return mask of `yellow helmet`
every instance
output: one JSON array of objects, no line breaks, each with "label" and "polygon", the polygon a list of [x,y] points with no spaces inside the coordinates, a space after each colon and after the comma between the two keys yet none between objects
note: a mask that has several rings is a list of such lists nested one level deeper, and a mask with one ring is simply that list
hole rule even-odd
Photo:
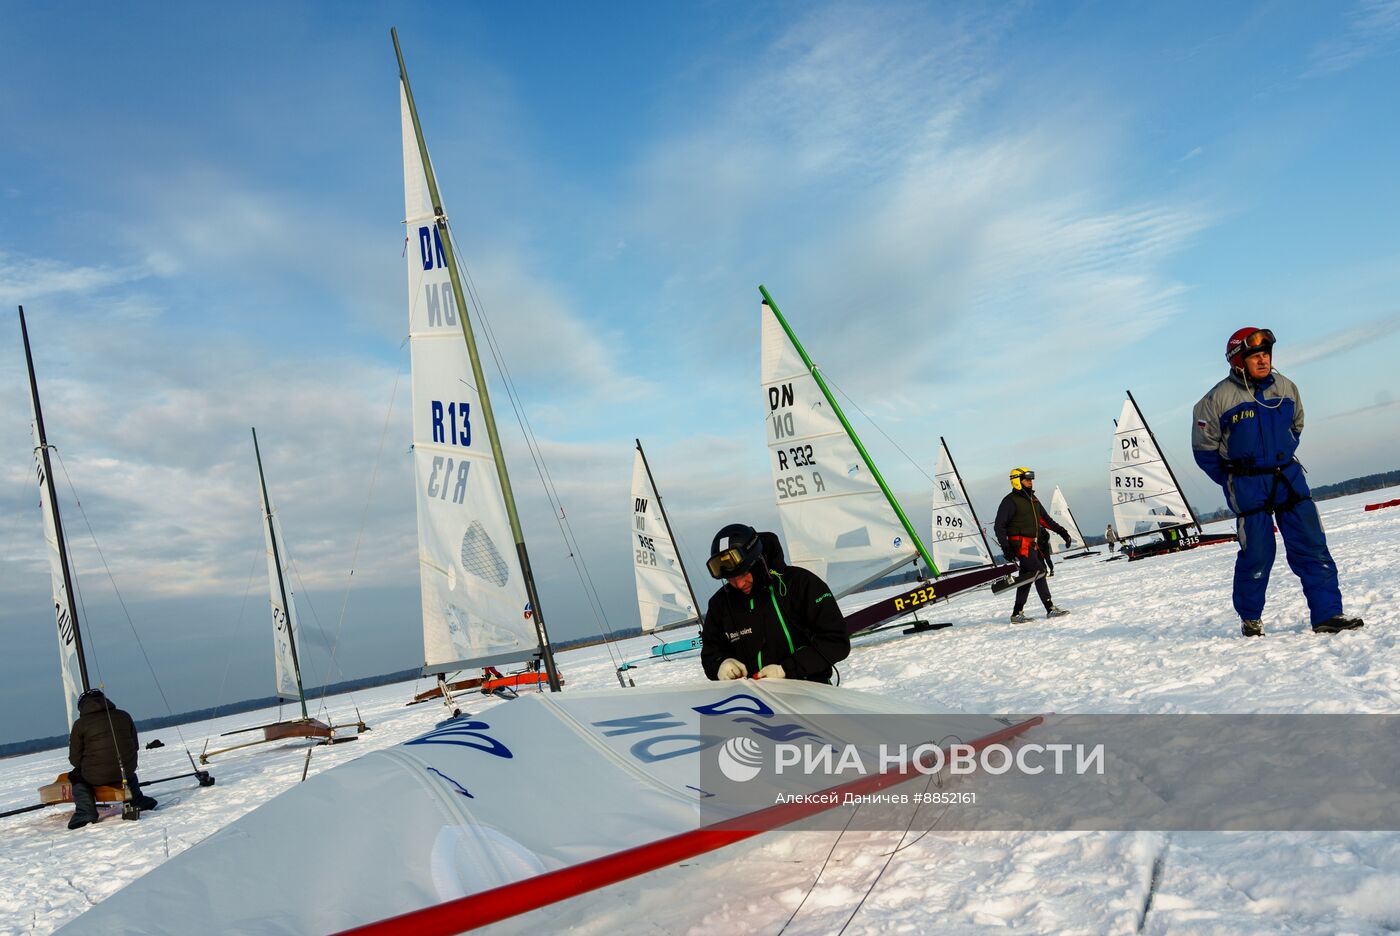
[{"label": "yellow helmet", "polygon": [[1022,478],[1034,480],[1035,476],[1034,471],[1027,467],[1021,466],[1011,470],[1009,474],[1010,483],[1013,490],[1022,490]]}]

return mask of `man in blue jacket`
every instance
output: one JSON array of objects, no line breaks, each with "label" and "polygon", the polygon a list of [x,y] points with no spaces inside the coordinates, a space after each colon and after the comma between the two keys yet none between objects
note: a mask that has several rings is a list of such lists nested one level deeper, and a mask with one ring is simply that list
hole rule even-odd
[{"label": "man in blue jacket", "polygon": [[1301,467],[1295,456],[1305,418],[1297,385],[1272,369],[1273,334],[1269,329],[1245,328],[1236,331],[1227,342],[1226,356],[1232,370],[1195,405],[1192,448],[1197,464],[1224,489],[1227,503],[1236,516],[1240,550],[1236,560],[1233,600],[1245,636],[1263,636],[1262,614],[1269,577],[1276,553],[1275,521],[1284,541],[1288,564],[1301,581],[1315,633],[1330,633],[1362,627],[1362,620],[1344,616],[1335,564]]}]

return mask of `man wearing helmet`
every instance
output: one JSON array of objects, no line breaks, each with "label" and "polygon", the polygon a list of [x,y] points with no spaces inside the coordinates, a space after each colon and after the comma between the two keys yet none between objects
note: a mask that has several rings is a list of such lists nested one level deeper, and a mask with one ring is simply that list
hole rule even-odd
[{"label": "man wearing helmet", "polygon": [[818,576],[802,568],[786,565],[777,535],[732,523],[716,533],[707,566],[713,578],[726,582],[710,599],[703,625],[701,661],[707,677],[714,680],[753,678],[788,678],[830,683],[835,664],[849,656],[850,644],[843,617],[827,585]]},{"label": "man wearing helmet", "polygon": [[1261,636],[1265,594],[1276,551],[1274,524],[1283,536],[1289,566],[1302,582],[1314,632],[1330,633],[1362,627],[1362,620],[1344,616],[1336,569],[1301,466],[1295,455],[1305,420],[1297,385],[1272,369],[1273,332],[1254,327],[1237,330],[1227,342],[1226,355],[1231,371],[1194,406],[1193,454],[1199,466],[1223,488],[1229,508],[1236,514],[1239,549],[1235,568],[1233,602],[1245,636]]},{"label": "man wearing helmet", "polygon": [[[995,536],[1008,561],[1019,564],[1018,579],[1033,579],[1037,593],[1045,608],[1047,618],[1063,616],[1069,612],[1055,606],[1043,574],[1047,570],[1040,540],[1042,533],[1051,532],[1061,536],[1067,547],[1072,540],[1067,530],[1050,517],[1038,500],[1033,490],[1035,473],[1026,466],[1011,469],[1009,477],[1012,490],[1001,502],[994,525]],[[1030,581],[1017,589],[1010,623],[1025,623],[1029,621],[1023,612],[1031,587]]]}]

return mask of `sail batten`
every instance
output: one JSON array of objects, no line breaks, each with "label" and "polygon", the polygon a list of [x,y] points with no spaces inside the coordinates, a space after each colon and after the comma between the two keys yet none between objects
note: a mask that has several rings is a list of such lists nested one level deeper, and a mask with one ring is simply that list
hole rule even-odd
[{"label": "sail batten", "polygon": [[1081,532],[1065,498],[1059,486],[1054,489],[1051,502],[1051,517],[1059,523],[1069,532],[1071,539],[1068,545],[1064,544],[1058,537],[1051,537],[1052,554],[1085,548],[1085,543]]},{"label": "sail batten", "polygon": [[73,580],[52,471],[52,467],[23,307],[20,306],[19,315],[32,404],[35,468],[51,575],[53,608],[57,633],[61,676],[68,724],[73,724],[78,717],[77,700],[90,687],[82,641],[82,633],[74,599]]},{"label": "sail batten", "polygon": [[766,429],[776,502],[785,537],[789,561],[820,576],[839,598],[915,560],[922,553],[936,575],[937,570],[862,447],[789,330],[765,293],[761,308],[761,380],[764,396]]},{"label": "sail batten", "polygon": [[523,543],[517,519],[508,504],[508,482],[479,364],[475,359],[451,240],[427,152],[413,109],[406,77],[401,74],[400,95],[403,145],[407,273],[413,419],[413,450],[425,675],[539,656],[546,643],[537,620],[537,606],[523,563]]},{"label": "sail batten", "polygon": [[698,606],[641,446],[639,440],[635,451],[631,490],[633,520],[631,538],[641,628],[644,633],[699,620]]},{"label": "sail batten", "polygon": [[1116,529],[1120,538],[1125,540],[1155,534],[1161,531],[1196,524],[1195,519],[1156,441],[1130,393],[1123,405],[1115,432],[1110,459],[1109,491]]},{"label": "sail batten", "polygon": [[933,495],[931,549],[935,561],[944,572],[957,568],[970,568],[993,564],[993,559],[985,537],[945,440],[940,437],[940,454],[935,476],[935,489]]},{"label": "sail batten", "polygon": [[269,590],[272,613],[275,673],[275,694],[283,700],[299,702],[303,718],[308,717],[296,643],[298,627],[293,591],[289,583],[290,564],[277,513],[268,492],[255,428],[252,432],[258,469],[261,504],[264,521],[265,547],[269,577]]}]

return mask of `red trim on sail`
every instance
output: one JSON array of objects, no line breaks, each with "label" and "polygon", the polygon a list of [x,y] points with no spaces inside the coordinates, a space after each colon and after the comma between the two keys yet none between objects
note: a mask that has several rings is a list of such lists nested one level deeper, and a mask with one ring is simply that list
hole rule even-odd
[{"label": "red trim on sail", "polygon": [[[832,808],[832,803],[806,801],[774,805],[753,813],[470,895],[343,931],[342,936],[449,936],[478,928],[571,898],[738,842]],[[838,804],[845,794],[868,794],[915,778],[896,769],[864,777],[830,789]],[[1036,716],[970,742],[975,751],[1007,740],[1043,722],[1042,716]]]}]

